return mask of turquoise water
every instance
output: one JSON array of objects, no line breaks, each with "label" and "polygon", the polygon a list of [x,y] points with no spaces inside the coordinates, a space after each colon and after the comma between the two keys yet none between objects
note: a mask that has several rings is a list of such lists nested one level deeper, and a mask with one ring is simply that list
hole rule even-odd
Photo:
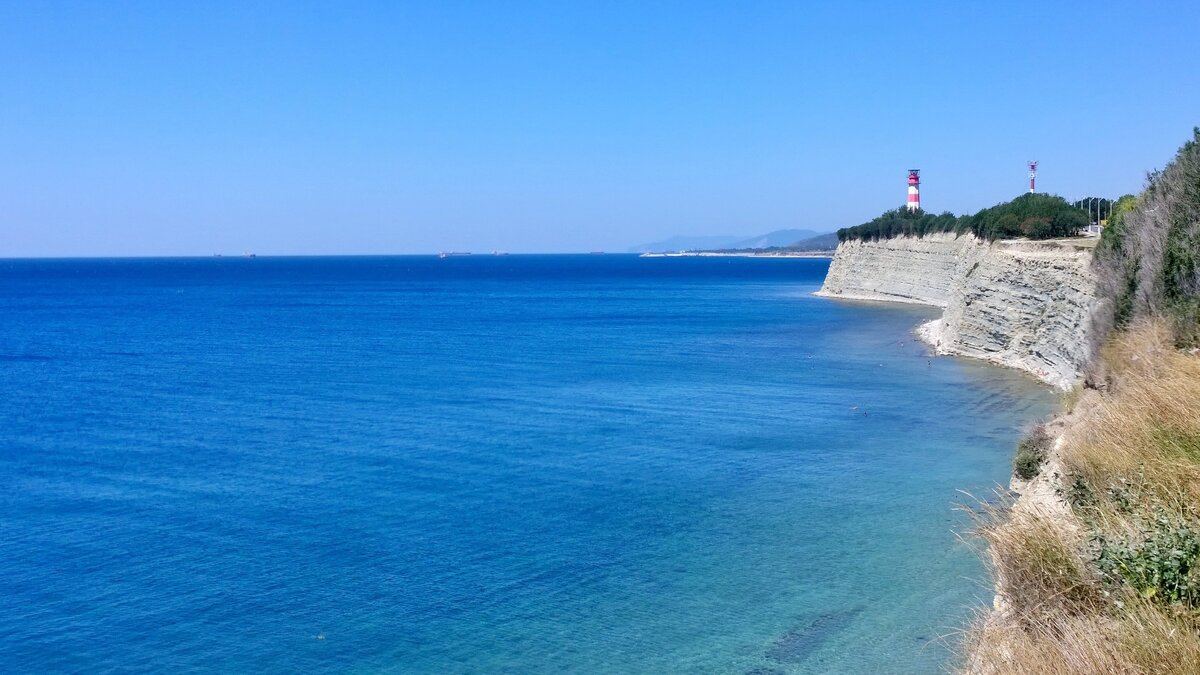
[{"label": "turquoise water", "polygon": [[1018,373],[963,360],[930,357],[909,331],[936,309],[815,299],[828,261],[600,256],[476,256],[441,260],[431,257],[0,261],[0,474],[0,672],[54,672],[650,673],[935,672],[948,662],[946,636],[991,597],[985,571],[956,536],[966,525],[952,509],[961,488],[983,495],[1005,480],[1019,428],[1052,407],[1053,394]]}]

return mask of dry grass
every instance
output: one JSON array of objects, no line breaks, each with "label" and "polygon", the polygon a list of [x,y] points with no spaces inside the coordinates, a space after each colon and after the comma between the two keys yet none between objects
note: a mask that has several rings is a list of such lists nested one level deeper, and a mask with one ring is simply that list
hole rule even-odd
[{"label": "dry grass", "polygon": [[1058,452],[1063,494],[1082,484],[1085,498],[1074,495],[1073,515],[1049,517],[1029,508],[983,514],[977,531],[988,544],[995,575],[1005,601],[1003,610],[980,619],[966,637],[968,672],[1004,674],[1031,673],[1200,673],[1200,609],[1191,596],[1175,603],[1163,593],[1149,593],[1123,574],[1103,573],[1103,541],[1122,548],[1123,554],[1144,552],[1155,523],[1169,522],[1168,532],[1179,525],[1200,533],[1200,356],[1175,350],[1172,332],[1164,322],[1144,323],[1112,338],[1102,354],[1109,387],[1103,396],[1092,392],[1080,399],[1074,420]]},{"label": "dry grass", "polygon": [[1018,626],[1005,622],[979,621],[968,636],[973,661],[967,666],[974,672],[992,675],[1028,675],[1133,674],[1194,675],[1200,662],[1200,641],[1195,638],[1196,626],[1190,620],[1146,601],[1133,598],[1115,613],[1093,613],[1071,616],[1057,616],[1030,626]]},{"label": "dry grass", "polygon": [[1104,603],[1097,577],[1088,568],[1086,560],[1080,555],[1083,542],[1054,518],[1033,510],[1007,512],[987,506],[977,520],[977,533],[987,543],[994,575],[1006,590],[1007,607],[1005,613],[1010,621],[1023,626],[1032,626],[1059,615],[1075,615],[1092,611]]},{"label": "dry grass", "polygon": [[1084,386],[1077,384],[1061,395],[1061,402],[1064,410],[1068,413],[1073,412],[1083,396],[1084,392]]},{"label": "dry grass", "polygon": [[1088,250],[1096,248],[1099,242],[1099,237],[1072,237],[1068,238],[1056,238],[1041,240],[1037,240],[1037,244],[1059,248],[1068,248],[1080,250]]},{"label": "dry grass", "polygon": [[1100,400],[1078,432],[1064,448],[1062,462],[1070,474],[1081,476],[1111,506],[1111,496],[1107,491],[1116,486],[1128,486],[1142,500],[1155,500],[1170,510],[1183,512],[1200,504],[1200,357],[1175,350],[1170,332],[1163,323],[1147,323],[1115,336],[1103,353],[1113,392]]}]

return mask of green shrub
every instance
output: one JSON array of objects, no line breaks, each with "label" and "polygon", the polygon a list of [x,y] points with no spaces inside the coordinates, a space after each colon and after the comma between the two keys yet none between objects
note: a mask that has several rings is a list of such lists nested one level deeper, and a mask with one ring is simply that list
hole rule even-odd
[{"label": "green shrub", "polygon": [[1140,540],[1114,542],[1097,536],[1097,566],[1112,583],[1126,582],[1143,597],[1167,604],[1180,604],[1190,607],[1200,606],[1200,538],[1188,524],[1159,513],[1152,524],[1142,529]]},{"label": "green shrub", "polygon": [[1094,493],[1083,477],[1077,475],[1073,477],[1071,485],[1067,488],[1065,496],[1068,502],[1078,510],[1088,509],[1096,505],[1096,497]]},{"label": "green shrub", "polygon": [[1052,444],[1053,440],[1043,425],[1037,425],[1020,441],[1014,460],[1014,472],[1016,476],[1025,480],[1031,479],[1039,473]]}]

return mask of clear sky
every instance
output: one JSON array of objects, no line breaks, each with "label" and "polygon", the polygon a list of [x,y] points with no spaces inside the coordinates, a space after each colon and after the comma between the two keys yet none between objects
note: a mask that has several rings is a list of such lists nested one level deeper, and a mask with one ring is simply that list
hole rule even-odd
[{"label": "clear sky", "polygon": [[615,250],[677,234],[755,234],[779,228],[830,230],[864,221],[905,201],[905,169],[921,167],[926,209],[970,212],[1020,194],[1026,188],[1025,160],[1040,159],[1039,188],[1071,198],[1136,192],[1150,169],[1164,165],[1200,121],[1200,2],[677,2],[532,2],[316,3],[48,2],[0,2],[0,256],[369,253],[505,250],[515,252]]}]

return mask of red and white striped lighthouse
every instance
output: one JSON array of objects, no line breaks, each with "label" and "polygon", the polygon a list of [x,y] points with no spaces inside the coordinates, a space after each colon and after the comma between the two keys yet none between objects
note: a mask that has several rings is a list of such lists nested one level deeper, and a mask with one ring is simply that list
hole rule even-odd
[{"label": "red and white striped lighthouse", "polygon": [[1038,161],[1028,161],[1029,175],[1029,193],[1035,193],[1035,181],[1038,165]]},{"label": "red and white striped lighthouse", "polygon": [[919,175],[920,169],[910,169],[908,176],[908,184],[907,207],[909,211],[916,211],[920,209],[920,201],[919,188],[920,182]]}]

